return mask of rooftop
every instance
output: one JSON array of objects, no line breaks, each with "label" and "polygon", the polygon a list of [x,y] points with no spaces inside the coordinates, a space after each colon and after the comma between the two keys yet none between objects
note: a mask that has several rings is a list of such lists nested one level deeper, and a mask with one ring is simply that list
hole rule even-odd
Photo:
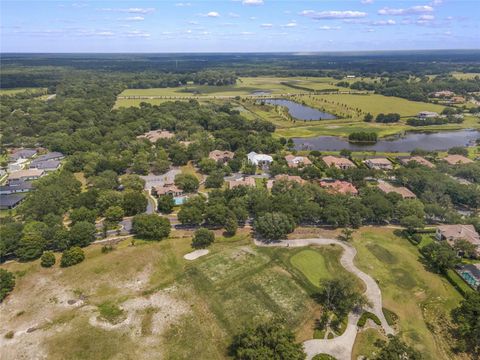
[{"label": "rooftop", "polygon": [[29,169],[25,170],[21,170],[13,172],[9,175],[9,180],[12,180],[32,177],[39,177],[43,175],[44,174],[44,170],[40,169]]},{"label": "rooftop", "polygon": [[164,130],[152,130],[150,131],[145,133],[141,135],[137,136],[137,138],[144,138],[148,140],[153,143],[160,139],[170,139],[174,137],[175,135],[174,133]]},{"label": "rooftop", "polygon": [[461,155],[451,154],[453,155],[449,155],[442,159],[451,165],[464,164],[473,163],[473,160]]},{"label": "rooftop", "polygon": [[406,187],[396,187],[384,181],[379,181],[379,182],[377,186],[380,190],[387,194],[393,192],[398,194],[402,196],[403,199],[414,198],[416,198],[416,195]]}]

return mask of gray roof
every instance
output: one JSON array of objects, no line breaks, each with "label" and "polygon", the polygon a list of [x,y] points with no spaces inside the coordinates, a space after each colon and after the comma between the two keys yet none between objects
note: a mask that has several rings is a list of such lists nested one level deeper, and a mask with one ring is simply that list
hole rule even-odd
[{"label": "gray roof", "polygon": [[5,209],[18,205],[23,199],[26,195],[24,194],[11,194],[7,195],[0,195],[0,209]]},{"label": "gray roof", "polygon": [[10,155],[9,154],[9,159],[15,161],[19,159],[20,158],[29,158],[36,154],[36,150],[34,149],[21,149]]},{"label": "gray roof", "polygon": [[33,186],[32,183],[23,181],[19,183],[14,185],[12,185],[0,186],[0,192],[9,191],[17,191],[27,189],[32,189]]},{"label": "gray roof", "polygon": [[42,155],[38,156],[35,160],[32,161],[32,164],[44,161],[57,159],[65,157],[64,156],[62,153],[58,152],[49,152],[49,153]]},{"label": "gray roof", "polygon": [[43,161],[32,161],[31,165],[29,166],[31,167],[39,169],[56,169],[60,165],[60,161],[56,160],[47,160]]}]

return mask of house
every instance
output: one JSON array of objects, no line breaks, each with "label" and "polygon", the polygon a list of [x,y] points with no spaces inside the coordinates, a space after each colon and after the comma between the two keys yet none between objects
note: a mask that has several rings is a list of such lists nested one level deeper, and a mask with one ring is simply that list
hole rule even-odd
[{"label": "house", "polygon": [[20,179],[25,181],[26,180],[34,180],[39,178],[44,175],[44,170],[38,169],[28,169],[26,170],[22,170],[13,172],[8,176],[9,181],[12,180],[16,180]]},{"label": "house", "polygon": [[461,104],[465,102],[465,98],[461,96],[455,96],[450,99],[451,104],[452,103],[457,104]]},{"label": "house", "polygon": [[438,91],[434,93],[433,92],[433,97],[440,98],[449,98],[455,95],[455,93],[451,91],[445,90],[441,91]]},{"label": "house", "polygon": [[329,156],[325,156],[321,159],[326,163],[327,166],[332,167],[332,166],[342,170],[344,170],[355,167],[355,164],[347,158],[339,157],[328,155]]},{"label": "house", "polygon": [[14,185],[10,185],[0,186],[0,195],[5,195],[17,193],[22,193],[30,191],[33,187],[31,183],[22,181]]},{"label": "house", "polygon": [[32,168],[41,169],[47,172],[50,171],[54,171],[60,168],[61,162],[57,160],[45,160],[47,161],[32,162],[31,166],[29,167]]},{"label": "house", "polygon": [[377,184],[378,189],[387,194],[393,192],[398,194],[402,196],[403,199],[415,199],[416,195],[408,189],[405,187],[396,187],[384,181],[379,180],[378,185]]},{"label": "house", "polygon": [[24,158],[20,158],[14,162],[8,164],[7,168],[9,172],[12,172],[22,170],[25,166],[28,161],[29,160]]},{"label": "house", "polygon": [[259,154],[255,152],[250,152],[247,156],[249,163],[261,167],[267,167],[273,162],[273,158],[269,155],[263,154]]},{"label": "house", "polygon": [[460,155],[452,154],[454,155],[449,155],[442,159],[443,160],[447,162],[447,163],[451,165],[466,164],[473,163],[473,160],[470,159],[464,156]]},{"label": "house", "polygon": [[460,266],[456,270],[457,273],[474,289],[478,291],[480,291],[480,264],[476,263],[478,264],[467,264]]},{"label": "house", "polygon": [[312,164],[312,163],[307,157],[303,156],[288,155],[284,157],[287,162],[288,167],[292,168],[296,168],[299,166],[307,166]]},{"label": "house", "polygon": [[12,209],[19,205],[23,200],[25,196],[25,194],[9,194],[7,195],[0,195],[0,210],[7,210]]},{"label": "house", "polygon": [[45,154],[39,156],[31,162],[31,167],[34,167],[35,164],[40,162],[49,161],[53,160],[58,161],[64,158],[64,156],[62,153],[58,152],[49,152]]},{"label": "house", "polygon": [[174,137],[175,135],[174,133],[164,130],[152,130],[136,137],[139,139],[146,139],[153,143],[160,139],[170,139]]},{"label": "house", "polygon": [[226,163],[234,157],[234,153],[229,151],[215,150],[214,150],[210,152],[208,157],[218,163],[222,163],[222,164]]},{"label": "house", "polygon": [[430,118],[435,118],[439,117],[439,114],[435,112],[426,111],[422,111],[417,114],[417,118],[422,120]]},{"label": "house", "polygon": [[354,195],[358,195],[358,190],[350,182],[337,180],[331,181],[333,180],[320,180],[319,185],[323,188],[325,188],[331,192],[334,193]]},{"label": "house", "polygon": [[403,165],[406,165],[411,162],[414,162],[427,167],[430,168],[434,168],[435,166],[434,164],[424,158],[420,156],[406,156],[402,157],[398,157],[399,162]]},{"label": "house", "polygon": [[9,160],[10,162],[14,162],[20,159],[28,159],[35,155],[37,153],[35,149],[15,149],[9,156]]},{"label": "house", "polygon": [[301,185],[303,185],[307,182],[299,176],[296,176],[281,174],[277,175],[276,175],[274,179],[268,180],[266,185],[267,189],[271,190],[272,189],[274,184],[278,181],[282,181],[295,182]]},{"label": "house", "polygon": [[392,163],[386,158],[372,158],[364,161],[365,165],[371,169],[380,170],[389,170],[393,169]]},{"label": "house", "polygon": [[438,241],[446,240],[448,244],[452,246],[455,245],[455,242],[462,239],[467,241],[477,247],[477,254],[480,255],[480,236],[476,231],[473,225],[455,224],[457,225],[442,225],[437,227],[435,235]]},{"label": "house", "polygon": [[236,180],[232,180],[228,181],[228,185],[229,189],[232,189],[236,187],[243,186],[248,186],[255,187],[256,185],[255,178],[251,177],[245,177]]},{"label": "house", "polygon": [[183,190],[182,190],[172,183],[166,183],[162,185],[153,186],[151,190],[152,195],[157,197],[165,195],[171,195],[174,197],[180,196],[183,194]]}]

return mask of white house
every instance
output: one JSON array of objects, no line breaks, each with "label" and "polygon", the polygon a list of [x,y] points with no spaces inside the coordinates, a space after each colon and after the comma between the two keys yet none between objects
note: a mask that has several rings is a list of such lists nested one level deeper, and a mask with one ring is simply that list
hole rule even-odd
[{"label": "white house", "polygon": [[10,163],[8,165],[8,171],[11,172],[22,170],[25,166],[25,163],[29,160],[25,158],[20,158],[15,161],[16,162]]},{"label": "white house", "polygon": [[269,155],[263,154],[258,154],[255,152],[250,152],[247,156],[249,163],[250,163],[257,166],[263,167],[267,167],[273,162],[273,158]]}]

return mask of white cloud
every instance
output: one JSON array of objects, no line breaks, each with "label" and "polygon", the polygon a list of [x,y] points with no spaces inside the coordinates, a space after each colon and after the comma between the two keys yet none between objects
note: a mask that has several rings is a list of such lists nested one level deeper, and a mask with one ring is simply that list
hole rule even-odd
[{"label": "white cloud", "polygon": [[419,16],[416,22],[417,24],[422,25],[430,25],[435,20],[435,16],[431,15],[422,15],[420,16]]},{"label": "white cloud", "polygon": [[151,13],[155,11],[155,8],[102,8],[97,10],[100,10],[98,11],[117,12],[121,12],[137,14],[146,14]]},{"label": "white cloud", "polygon": [[382,26],[395,25],[396,23],[396,21],[391,19],[387,20],[374,21],[372,24],[373,25],[378,26]]},{"label": "white cloud", "polygon": [[250,19],[248,20],[253,20],[251,21],[258,19],[254,16],[252,16],[248,18]]},{"label": "white cloud", "polygon": [[373,4],[374,2],[374,0],[361,0],[361,3],[364,4]]},{"label": "white cloud", "polygon": [[290,28],[298,26],[297,25],[297,23],[295,22],[290,22],[282,26],[285,27]]},{"label": "white cloud", "polygon": [[340,19],[361,18],[367,16],[367,13],[359,11],[345,10],[347,11],[322,11],[318,12],[313,10],[305,10],[300,13],[300,15],[310,17],[314,19]]},{"label": "white cloud", "polygon": [[197,25],[200,23],[196,21],[188,21],[188,24],[193,25]]},{"label": "white cloud", "polygon": [[150,34],[146,32],[138,30],[134,30],[125,32],[126,37],[141,37],[146,38],[150,37]]},{"label": "white cloud", "polygon": [[129,17],[125,18],[125,20],[130,21],[143,21],[144,19],[144,17],[142,16],[131,16],[133,17]]},{"label": "white cloud", "polygon": [[242,3],[244,5],[263,5],[264,3],[264,1],[262,0],[243,0]]},{"label": "white cloud", "polygon": [[220,14],[219,13],[215,11],[210,11],[212,12],[209,12],[205,14],[199,14],[200,16],[205,17],[211,17],[213,18],[220,17]]},{"label": "white cloud", "polygon": [[228,15],[229,17],[234,18],[238,18],[241,16],[237,14],[232,12],[229,12]]},{"label": "white cloud", "polygon": [[245,31],[244,31],[239,34],[241,35],[247,36],[249,35],[253,35],[256,33]]},{"label": "white cloud", "polygon": [[273,24],[269,23],[266,23],[259,25],[263,28],[272,28],[273,26]]},{"label": "white cloud", "polygon": [[178,7],[190,7],[191,5],[191,3],[187,2],[188,3],[184,3],[180,2],[181,3],[176,3],[175,6]]},{"label": "white cloud", "polygon": [[420,6],[415,6],[408,8],[399,8],[395,9],[386,7],[379,10],[377,14],[384,15],[394,15],[392,16],[409,15],[414,14],[429,13],[434,11],[433,7],[429,5],[418,5]]},{"label": "white cloud", "polygon": [[327,31],[334,30],[338,30],[342,28],[338,26],[329,26],[325,25],[323,26],[322,26],[318,28],[320,30]]}]

